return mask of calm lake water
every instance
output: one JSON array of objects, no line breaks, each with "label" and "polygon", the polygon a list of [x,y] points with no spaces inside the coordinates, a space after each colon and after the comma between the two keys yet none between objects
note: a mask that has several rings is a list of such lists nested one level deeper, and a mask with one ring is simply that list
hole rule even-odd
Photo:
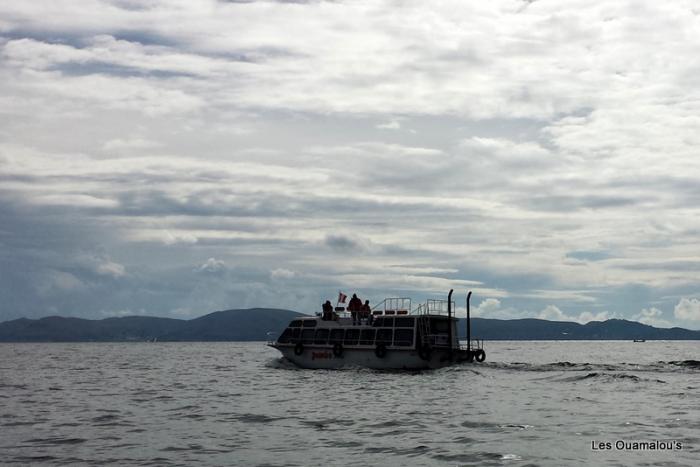
[{"label": "calm lake water", "polygon": [[[486,342],[487,362],[416,373],[351,370],[298,370],[281,360],[277,351],[259,343],[0,344],[0,463],[22,465],[96,465],[385,466],[663,465],[668,466],[700,466],[700,342],[602,342]],[[615,442],[665,442],[672,450],[617,450]]]}]

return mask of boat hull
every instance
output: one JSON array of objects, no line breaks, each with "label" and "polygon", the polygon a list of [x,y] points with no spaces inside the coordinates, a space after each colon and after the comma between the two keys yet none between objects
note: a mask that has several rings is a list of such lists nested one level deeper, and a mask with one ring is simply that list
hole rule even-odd
[{"label": "boat hull", "polygon": [[453,352],[453,358],[450,362],[448,350],[434,350],[428,359],[423,359],[415,349],[387,349],[386,354],[381,358],[376,355],[374,348],[345,348],[341,355],[334,355],[332,347],[318,346],[305,346],[301,354],[296,354],[294,346],[272,344],[270,346],[280,351],[285,358],[301,368],[314,369],[333,369],[357,367],[384,370],[396,369],[415,370],[441,368],[464,360],[458,352]]}]

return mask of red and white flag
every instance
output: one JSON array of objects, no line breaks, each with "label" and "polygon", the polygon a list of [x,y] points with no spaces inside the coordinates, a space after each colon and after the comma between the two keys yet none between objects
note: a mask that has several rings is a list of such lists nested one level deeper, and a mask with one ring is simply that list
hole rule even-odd
[{"label": "red and white flag", "polygon": [[347,297],[348,296],[339,291],[338,303],[345,303]]}]

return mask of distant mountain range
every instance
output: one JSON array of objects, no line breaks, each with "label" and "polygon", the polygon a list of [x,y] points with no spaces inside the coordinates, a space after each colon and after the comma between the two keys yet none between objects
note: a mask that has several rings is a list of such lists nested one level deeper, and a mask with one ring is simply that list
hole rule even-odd
[{"label": "distant mountain range", "polygon": [[[126,341],[255,341],[266,340],[270,331],[275,338],[292,319],[303,314],[289,310],[260,308],[219,311],[192,320],[135,316],[94,320],[53,316],[40,319],[19,319],[0,323],[0,342],[103,342]],[[471,337],[490,340],[632,340],[636,339],[657,340],[700,340],[700,332],[679,328],[662,329],[631,321],[614,319],[601,322],[590,322],[584,325],[572,322],[562,322],[533,319],[503,320],[480,318],[472,318]],[[461,339],[466,337],[466,323],[461,319],[458,328]]]},{"label": "distant mountain range", "polygon": [[[672,328],[657,328],[634,321],[615,319],[603,321],[592,321],[584,325],[573,322],[552,321],[537,319],[525,319],[505,320],[478,318],[472,318],[472,335],[481,339],[494,340],[632,340],[636,339],[655,340],[700,340],[700,332],[676,327]],[[466,336],[466,324],[460,319],[459,336]]]},{"label": "distant mountain range", "polygon": [[134,316],[94,320],[53,316],[40,319],[28,319],[24,318],[0,323],[0,342],[75,342],[110,341],[258,341],[267,339],[267,332],[279,333],[293,318],[302,314],[290,310],[254,308],[251,309],[219,311],[191,320],[152,317]]}]

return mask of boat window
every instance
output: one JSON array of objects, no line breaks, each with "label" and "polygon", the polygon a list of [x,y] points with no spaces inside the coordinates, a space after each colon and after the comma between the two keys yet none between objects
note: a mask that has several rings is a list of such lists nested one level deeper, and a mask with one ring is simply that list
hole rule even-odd
[{"label": "boat window", "polygon": [[356,345],[358,344],[358,340],[360,336],[360,329],[349,329],[345,331],[344,345]]},{"label": "boat window", "polygon": [[392,329],[382,328],[377,330],[377,334],[376,341],[378,343],[383,343],[386,345],[391,345],[392,341]]},{"label": "boat window", "polygon": [[300,320],[293,320],[289,325],[289,327],[301,327],[302,323],[301,325],[302,321]]},{"label": "boat window", "polygon": [[396,329],[394,332],[394,345],[399,346],[409,346],[413,345],[413,329]]},{"label": "boat window", "polygon": [[317,321],[316,320],[308,319],[307,320],[303,320],[303,327],[314,327],[317,325]]},{"label": "boat window", "polygon": [[383,327],[392,327],[394,324],[394,318],[388,318],[386,317],[384,318]]},{"label": "boat window", "polygon": [[292,333],[291,340],[294,341],[298,340],[298,339],[300,336],[301,329],[299,328],[295,328],[291,329]]},{"label": "boat window", "polygon": [[328,340],[329,333],[329,329],[317,329],[316,332],[314,339],[314,344],[326,344]]},{"label": "boat window", "polygon": [[448,331],[448,324],[447,320],[432,320],[431,323],[431,329],[432,333],[447,333]]},{"label": "boat window", "polygon": [[292,331],[294,331],[290,328],[286,328],[278,339],[278,343],[289,343],[292,337]]},{"label": "boat window", "polygon": [[313,343],[314,337],[314,333],[315,333],[313,329],[303,329],[301,335],[301,339],[302,343],[306,344],[310,344]]},{"label": "boat window", "polygon": [[395,318],[394,326],[397,327],[408,327],[413,328],[415,322],[414,318],[403,317],[399,318]]},{"label": "boat window", "polygon": [[376,318],[375,318],[373,322],[373,327],[382,327],[384,322],[384,318],[380,317]]},{"label": "boat window", "polygon": [[375,336],[376,330],[374,329],[364,329],[361,331],[360,344],[361,345],[374,345]]},{"label": "boat window", "polygon": [[332,329],[330,335],[329,343],[332,344],[338,343],[342,343],[345,330],[343,329]]}]

